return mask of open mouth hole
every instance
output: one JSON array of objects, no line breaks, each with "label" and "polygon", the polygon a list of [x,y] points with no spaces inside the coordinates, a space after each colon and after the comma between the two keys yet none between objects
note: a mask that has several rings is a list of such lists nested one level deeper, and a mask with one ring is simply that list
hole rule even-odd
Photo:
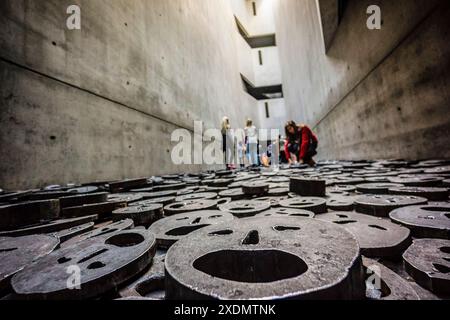
[{"label": "open mouth hole", "polygon": [[189,234],[195,231],[208,226],[210,226],[206,224],[202,224],[202,225],[189,226],[185,226],[173,229],[167,232],[166,231],[166,235],[171,236],[184,236]]},{"label": "open mouth hole", "polygon": [[145,239],[141,234],[135,233],[122,233],[124,234],[120,234],[113,236],[106,241],[105,243],[119,247],[130,247],[135,246],[145,241]]},{"label": "open mouth hole", "polygon": [[245,245],[255,245],[259,244],[259,232],[255,230],[253,230],[248,233],[246,237],[243,241],[242,244]]},{"label": "open mouth hole", "polygon": [[297,277],[303,274],[308,270],[308,266],[303,260],[296,256],[288,253],[276,250],[256,250],[250,251],[224,250],[223,251],[213,252],[203,256],[196,260],[193,265],[195,269],[214,277],[226,280],[248,283],[269,283]]},{"label": "open mouth hole", "polygon": [[450,254],[450,247],[441,247],[440,250],[442,252],[448,254]]},{"label": "open mouth hole", "polygon": [[165,297],[165,281],[164,277],[157,277],[150,279],[141,283],[137,285],[136,290],[141,296],[151,298],[160,299],[164,299]]},{"label": "open mouth hole", "polygon": [[310,217],[310,215],[306,214],[292,214],[289,216],[298,217]]},{"label": "open mouth hole", "polygon": [[439,264],[434,263],[433,265],[436,270],[443,274],[447,274],[450,273],[450,268],[446,266]]}]

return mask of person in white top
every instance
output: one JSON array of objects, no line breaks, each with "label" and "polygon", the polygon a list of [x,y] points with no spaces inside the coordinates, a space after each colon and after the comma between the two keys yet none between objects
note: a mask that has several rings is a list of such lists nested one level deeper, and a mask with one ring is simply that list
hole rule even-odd
[{"label": "person in white top", "polygon": [[247,150],[247,154],[250,166],[257,166],[258,164],[258,136],[256,127],[253,124],[253,120],[249,119],[248,118],[246,126],[245,131]]}]

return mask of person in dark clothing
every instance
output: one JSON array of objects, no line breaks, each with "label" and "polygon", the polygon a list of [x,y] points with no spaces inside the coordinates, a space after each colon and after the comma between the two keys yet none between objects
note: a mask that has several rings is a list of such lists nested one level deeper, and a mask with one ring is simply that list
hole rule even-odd
[{"label": "person in dark clothing", "polygon": [[307,164],[311,166],[315,166],[315,162],[312,158],[317,155],[318,139],[309,127],[305,125],[298,125],[293,121],[288,121],[285,126],[286,139],[285,144],[285,154],[290,164],[294,164],[298,162],[301,164]]}]

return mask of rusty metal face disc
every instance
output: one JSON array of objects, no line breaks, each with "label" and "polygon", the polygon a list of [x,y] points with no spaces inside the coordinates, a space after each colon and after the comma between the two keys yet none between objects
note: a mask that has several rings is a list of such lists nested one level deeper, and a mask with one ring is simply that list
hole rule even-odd
[{"label": "rusty metal face disc", "polygon": [[400,195],[411,195],[425,198],[431,201],[447,201],[449,197],[449,193],[448,189],[444,188],[420,187],[400,187],[396,188],[389,188],[389,194]]},{"label": "rusty metal face disc", "polygon": [[165,254],[161,255],[157,255],[153,258],[152,265],[146,273],[138,279],[124,289],[119,292],[120,296],[123,298],[135,299],[144,298],[147,300],[165,300],[165,273],[164,268],[165,258]]},{"label": "rusty metal face disc", "polygon": [[247,182],[242,185],[242,190],[245,195],[254,196],[259,196],[267,194],[269,191],[269,184],[260,182]]},{"label": "rusty metal face disc", "polygon": [[277,188],[270,189],[268,193],[268,196],[287,196],[289,193],[290,192],[288,187],[275,187]]},{"label": "rusty metal face disc", "polygon": [[94,222],[90,222],[85,224],[76,226],[68,229],[63,230],[49,234],[50,235],[59,239],[61,243],[68,241],[68,240],[77,236],[88,232],[92,230],[93,230],[94,226],[95,226]]},{"label": "rusty metal face disc", "polygon": [[420,239],[418,240],[414,240],[413,245],[404,253],[403,257],[405,264],[406,271],[413,277],[415,281],[423,287],[437,294],[450,294],[450,240],[430,239]]},{"label": "rusty metal face disc", "polygon": [[393,223],[388,220],[351,212],[334,212],[318,216],[317,219],[333,223],[342,226],[350,232],[355,235],[360,245],[362,254],[368,257],[393,257],[391,258],[399,257],[407,248],[411,242],[409,229]]},{"label": "rusty metal face disc", "polygon": [[366,283],[366,297],[370,300],[385,300],[389,301],[398,300],[420,300],[419,296],[407,281],[390,269],[372,259],[363,258],[363,264],[368,276]]},{"label": "rusty metal face disc", "polygon": [[390,213],[390,218],[395,222],[404,225],[410,229],[414,237],[423,238],[437,238],[450,239],[450,204],[437,206],[431,205],[413,206],[397,209]]},{"label": "rusty metal face disc", "polygon": [[313,179],[295,178],[290,178],[290,191],[302,196],[309,197],[320,197],[325,196],[326,192],[326,180]]},{"label": "rusty metal face disc", "polygon": [[311,211],[316,214],[327,213],[327,207],[326,200],[321,198],[315,197],[298,197],[279,202],[282,207],[297,209],[301,209]]},{"label": "rusty metal face disc", "polygon": [[164,212],[166,216],[184,213],[187,212],[205,210],[212,210],[217,208],[217,200],[211,200],[204,199],[200,200],[189,200],[182,202],[176,202],[164,207]]},{"label": "rusty metal face disc", "polygon": [[95,186],[83,186],[85,187],[73,188],[68,190],[68,192],[73,193],[84,194],[95,193],[99,191],[99,187]]},{"label": "rusty metal face disc", "polygon": [[358,192],[360,192],[366,194],[389,194],[389,192],[388,192],[390,188],[397,188],[402,187],[404,186],[400,184],[388,183],[369,183],[367,184],[361,184],[356,186]]},{"label": "rusty metal face disc", "polygon": [[123,202],[128,204],[144,200],[142,195],[138,193],[139,194],[131,193],[120,193],[116,194],[109,194],[108,197],[108,201],[111,202]]},{"label": "rusty metal face disc", "polygon": [[245,198],[246,196],[242,190],[242,188],[232,188],[234,189],[225,190],[220,192],[219,195],[221,197],[228,197],[232,199],[233,201],[235,200],[239,200]]},{"label": "rusty metal face disc", "polygon": [[36,234],[41,234],[57,232],[65,229],[74,227],[95,221],[97,219],[97,215],[88,216],[79,218],[63,219],[53,221],[49,223],[35,226],[27,228],[4,232],[0,232],[0,237],[15,237],[31,235]]},{"label": "rusty metal face disc", "polygon": [[228,204],[219,206],[219,209],[223,211],[228,212],[239,218],[254,216],[257,214],[267,210],[271,207],[270,203],[265,201],[247,200],[243,200],[241,201],[235,201]]},{"label": "rusty metal face disc", "polygon": [[166,256],[165,266],[166,272],[166,298],[171,299],[219,299],[223,300],[278,299],[298,298],[307,299],[361,299],[365,297],[364,282],[358,244],[354,236],[342,228],[332,224],[312,219],[283,218],[257,218],[243,219],[204,228],[179,241],[170,248]]},{"label": "rusty metal face disc", "polygon": [[16,237],[18,238],[2,237],[0,239],[0,291],[2,291],[9,286],[10,279],[13,275],[21,270],[37,259],[42,257],[50,253],[59,245],[59,241],[57,238],[45,235],[31,235],[33,236]]},{"label": "rusty metal face disc", "polygon": [[133,220],[128,219],[117,222],[111,223],[102,227],[86,233],[82,234],[71,239],[62,244],[62,247],[67,247],[79,243],[79,242],[94,239],[103,239],[122,231],[133,228],[134,224]]},{"label": "rusty metal face disc", "polygon": [[256,216],[259,217],[279,217],[283,216],[306,218],[314,218],[315,214],[313,212],[305,210],[298,209],[284,208],[280,207],[282,208],[275,208],[261,213]]},{"label": "rusty metal face disc", "polygon": [[98,215],[98,217],[102,219],[106,216],[110,216],[113,211],[126,206],[126,202],[105,202],[103,203],[88,204],[80,206],[63,208],[61,212],[61,216],[67,218],[80,217],[94,215]]},{"label": "rusty metal face disc", "polygon": [[231,221],[235,217],[231,214],[226,212],[213,210],[209,210],[205,211],[199,211],[186,213],[165,218],[154,223],[149,230],[155,234],[157,241],[159,247],[167,249],[176,242],[195,231],[205,227]]},{"label": "rusty metal face disc", "polygon": [[60,202],[61,208],[73,207],[77,206],[81,206],[86,204],[103,203],[108,201],[108,193],[104,192],[98,192],[100,193],[84,194],[78,194],[60,198]]},{"label": "rusty metal face disc", "polygon": [[394,177],[387,179],[393,183],[396,183],[401,184],[405,186],[422,187],[435,187],[441,185],[444,179],[444,178],[439,177],[423,176],[412,176],[408,177]]},{"label": "rusty metal face disc", "polygon": [[151,206],[155,204],[161,204],[164,206],[168,205],[176,201],[174,196],[170,196],[168,197],[156,198],[148,200],[140,201],[128,204],[130,205],[128,206]]},{"label": "rusty metal face disc", "polygon": [[[111,236],[104,241],[93,239],[82,242],[76,245],[58,250],[33,263],[15,275],[11,281],[11,286],[19,298],[32,300],[54,300],[85,299],[93,298],[105,293],[132,278],[147,267],[151,262],[156,250],[156,242],[154,236],[149,231],[136,229],[129,231],[123,231]],[[71,290],[68,286],[68,270],[76,266],[81,273],[79,278],[80,290]]]},{"label": "rusty metal face disc", "polygon": [[419,197],[411,196],[380,195],[367,195],[356,198],[355,203],[355,208],[357,212],[376,216],[381,217],[387,217],[391,211],[395,210],[395,209],[407,206],[419,205],[427,203],[427,199]]},{"label": "rusty metal face disc", "polygon": [[0,230],[8,231],[33,225],[40,224],[43,222],[53,220],[59,218],[60,204],[58,200],[44,200],[42,201],[32,201],[9,205],[0,206]]},{"label": "rusty metal face disc", "polygon": [[126,219],[132,219],[135,226],[144,226],[148,227],[153,223],[163,217],[163,204],[152,204],[154,205],[140,206],[133,206],[125,208],[119,209],[113,212],[113,220],[118,221]]},{"label": "rusty metal face disc", "polygon": [[212,199],[216,199],[218,195],[217,193],[208,192],[206,193],[197,193],[184,195],[180,196],[175,199],[175,202],[182,202],[190,200],[199,200]]}]

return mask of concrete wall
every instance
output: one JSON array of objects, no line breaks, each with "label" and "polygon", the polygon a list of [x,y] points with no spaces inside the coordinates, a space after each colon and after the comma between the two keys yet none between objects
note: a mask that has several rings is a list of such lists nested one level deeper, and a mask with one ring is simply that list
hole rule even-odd
[{"label": "concrete wall", "polygon": [[[174,166],[170,160],[170,134],[177,128],[193,129],[193,120],[203,120],[207,128],[218,127],[223,116],[227,114],[235,124],[248,117],[260,120],[256,103],[248,100],[243,92],[237,55],[238,34],[229,0],[75,0],[2,0],[0,4],[0,142],[0,185],[6,189],[37,187],[52,183],[83,182],[137,177],[168,173],[201,170],[200,166]],[[73,3],[81,5],[82,27],[80,31],[69,31],[66,27],[66,8]]]},{"label": "concrete wall", "polygon": [[[450,75],[449,2],[444,0],[421,1],[399,0],[349,0],[347,9],[326,55],[325,53],[316,0],[284,0],[277,2],[276,13],[278,43],[280,50],[284,90],[288,115],[298,121],[308,123],[318,132],[320,140],[319,157],[324,158],[358,159],[367,158],[412,158],[450,157],[450,115],[448,111],[450,104],[449,87]],[[373,4],[379,5],[382,10],[383,25],[381,30],[370,30],[366,27],[367,7]]]}]

